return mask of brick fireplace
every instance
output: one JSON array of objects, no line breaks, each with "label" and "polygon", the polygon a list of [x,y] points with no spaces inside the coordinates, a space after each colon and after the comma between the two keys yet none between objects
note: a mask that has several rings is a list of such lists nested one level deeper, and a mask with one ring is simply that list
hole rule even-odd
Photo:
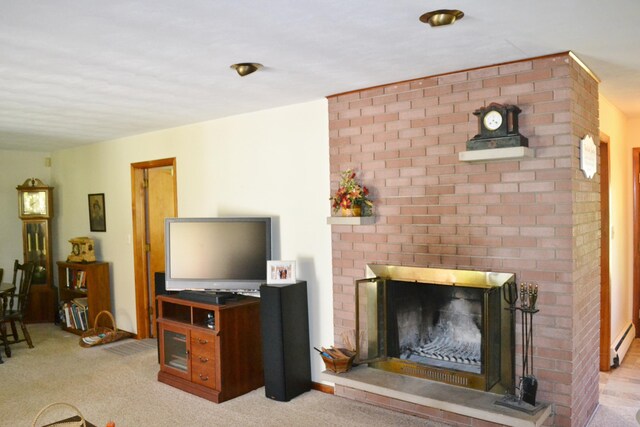
[{"label": "brick fireplace", "polygon": [[[599,279],[600,218],[599,213],[599,175],[589,181],[579,169],[578,141],[587,134],[598,137],[598,82],[573,54],[560,54],[402,82],[329,97],[331,187],[336,188],[340,171],[353,167],[361,181],[371,189],[375,203],[375,223],[366,225],[332,225],[332,240],[335,340],[340,343],[342,333],[355,329],[355,281],[365,276],[366,264],[384,264],[516,273],[516,281],[536,281],[539,285],[539,310],[534,326],[536,341],[533,360],[534,373],[539,382],[538,398],[551,404],[554,413],[548,423],[560,426],[581,426],[586,424],[598,403]],[[466,150],[466,142],[478,131],[474,111],[493,102],[520,107],[520,133],[528,138],[534,157],[499,161],[460,162],[459,153]],[[364,394],[342,385],[336,385],[336,394],[367,401],[372,399],[389,407],[458,425],[477,425],[474,418],[408,403],[396,398]],[[517,362],[522,348],[516,346]]]}]

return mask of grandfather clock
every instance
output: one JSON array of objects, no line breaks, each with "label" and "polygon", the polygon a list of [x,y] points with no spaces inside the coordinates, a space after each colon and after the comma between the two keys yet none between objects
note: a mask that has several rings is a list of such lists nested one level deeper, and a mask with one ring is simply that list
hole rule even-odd
[{"label": "grandfather clock", "polygon": [[53,215],[53,204],[52,195],[53,187],[49,187],[37,178],[29,178],[21,185],[17,186],[19,211],[19,216],[22,222],[23,258],[25,262],[32,262],[35,266],[26,317],[26,321],[31,323],[54,322],[56,307],[56,294],[53,287],[52,277],[51,238],[51,226],[50,222]]}]

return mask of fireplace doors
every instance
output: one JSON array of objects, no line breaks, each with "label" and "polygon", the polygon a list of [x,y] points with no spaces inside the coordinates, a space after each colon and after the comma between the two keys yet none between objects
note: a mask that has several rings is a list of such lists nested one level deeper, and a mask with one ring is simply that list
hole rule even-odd
[{"label": "fireplace doors", "polygon": [[485,391],[503,392],[512,388],[513,351],[512,322],[501,294],[501,285],[514,278],[512,274],[475,272],[455,270],[395,267],[377,272],[384,275],[356,281],[357,310],[356,315],[358,361],[380,369]]}]

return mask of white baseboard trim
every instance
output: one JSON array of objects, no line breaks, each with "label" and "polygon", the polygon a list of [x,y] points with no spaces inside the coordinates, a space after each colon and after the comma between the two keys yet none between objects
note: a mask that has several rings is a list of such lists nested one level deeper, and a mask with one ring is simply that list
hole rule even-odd
[{"label": "white baseboard trim", "polygon": [[620,334],[614,341],[610,349],[610,366],[618,367],[622,362],[635,337],[636,333],[635,327],[631,322]]}]

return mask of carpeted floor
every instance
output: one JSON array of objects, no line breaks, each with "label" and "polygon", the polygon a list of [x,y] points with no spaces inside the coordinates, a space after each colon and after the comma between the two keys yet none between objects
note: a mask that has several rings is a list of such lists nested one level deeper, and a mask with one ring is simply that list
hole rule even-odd
[{"label": "carpeted floor", "polygon": [[[36,348],[28,349],[25,343],[12,346],[13,358],[4,358],[5,363],[0,365],[0,427],[31,426],[34,418],[40,409],[53,402],[68,402],[79,408],[86,419],[99,427],[106,425],[107,421],[114,420],[117,427],[206,426],[297,426],[326,425],[338,427],[359,426],[437,426],[425,420],[315,391],[307,392],[289,402],[276,402],[265,397],[263,388],[221,404],[215,404],[156,381],[158,368],[155,340],[136,341],[127,340],[92,348],[80,348],[77,336],[64,332],[51,324],[28,325]],[[50,422],[73,415],[72,411],[63,408],[51,413],[43,421]]]},{"label": "carpeted floor", "polygon": [[[98,427],[104,426],[110,420],[114,420],[117,427],[210,426],[297,426],[326,425],[336,427],[363,426],[440,426],[437,423],[315,391],[305,393],[289,402],[276,402],[265,397],[263,388],[218,405],[158,382],[156,376],[159,368],[155,340],[136,341],[131,339],[93,348],[81,348],[78,344],[78,336],[64,332],[50,324],[28,325],[36,348],[30,349],[23,343],[12,346],[13,358],[4,358],[5,363],[0,365],[0,427],[29,427],[40,409],[53,402],[66,402],[78,407],[86,418]],[[600,404],[588,427],[625,427],[640,426],[636,418],[640,405],[640,340],[635,340],[621,367],[606,374],[601,374]],[[69,409],[60,409],[47,414],[41,421],[51,422],[74,415]]]}]

